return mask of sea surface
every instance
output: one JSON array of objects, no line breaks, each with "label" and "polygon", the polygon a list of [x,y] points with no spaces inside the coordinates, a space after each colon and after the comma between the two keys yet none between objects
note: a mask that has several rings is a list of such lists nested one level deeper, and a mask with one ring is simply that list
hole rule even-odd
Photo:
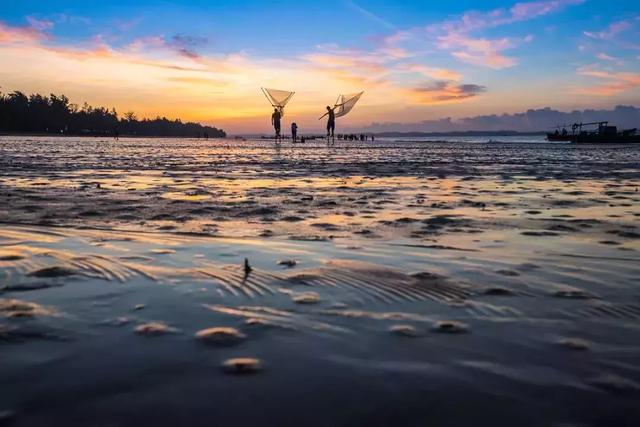
[{"label": "sea surface", "polygon": [[545,135],[516,135],[508,136],[496,134],[497,135],[467,136],[444,135],[432,136],[408,137],[381,137],[376,139],[387,142],[426,142],[457,143],[475,143],[479,144],[490,143],[510,143],[517,144],[521,143],[542,144],[557,144],[559,143],[566,144],[566,142],[548,142]]}]

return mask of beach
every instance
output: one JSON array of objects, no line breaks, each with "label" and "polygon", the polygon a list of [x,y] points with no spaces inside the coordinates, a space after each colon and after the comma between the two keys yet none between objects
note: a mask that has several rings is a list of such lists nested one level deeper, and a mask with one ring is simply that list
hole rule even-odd
[{"label": "beach", "polygon": [[393,140],[300,144],[209,139],[0,137],[0,425],[257,425],[468,425],[472,424],[541,426],[588,425],[637,425],[640,419],[640,189],[640,147],[529,143],[405,142]]}]

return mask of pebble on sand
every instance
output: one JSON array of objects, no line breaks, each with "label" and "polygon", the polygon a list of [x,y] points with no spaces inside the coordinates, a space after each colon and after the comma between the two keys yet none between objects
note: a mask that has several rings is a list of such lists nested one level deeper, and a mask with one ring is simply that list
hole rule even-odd
[{"label": "pebble on sand", "polygon": [[199,331],[195,334],[195,338],[208,344],[223,345],[231,345],[238,344],[247,336],[233,327],[213,327],[205,329]]},{"label": "pebble on sand", "polygon": [[435,323],[432,329],[433,332],[444,333],[449,333],[453,334],[460,333],[464,333],[468,332],[468,326],[461,322],[450,320],[443,320]]},{"label": "pebble on sand", "polygon": [[152,249],[150,252],[161,255],[162,254],[173,254],[177,251],[170,249],[162,248],[158,248],[156,249]]},{"label": "pebble on sand", "polygon": [[295,302],[301,304],[315,304],[321,301],[319,294],[315,292],[305,292],[303,293],[293,294],[292,299]]},{"label": "pebble on sand", "polygon": [[148,322],[150,323],[141,324],[135,328],[135,333],[146,336],[157,336],[176,332],[176,329],[169,326],[162,322]]},{"label": "pebble on sand", "polygon": [[403,336],[412,337],[416,337],[420,335],[416,328],[411,325],[403,324],[392,325],[389,329],[389,331],[395,334]]},{"label": "pebble on sand", "polygon": [[222,365],[223,370],[228,373],[233,374],[249,374],[256,373],[262,370],[263,366],[262,362],[258,359],[254,358],[248,358],[244,357],[242,358],[233,358],[225,360]]},{"label": "pebble on sand", "polygon": [[297,261],[293,259],[286,259],[278,261],[278,265],[280,265],[292,268],[293,267],[297,265]]}]

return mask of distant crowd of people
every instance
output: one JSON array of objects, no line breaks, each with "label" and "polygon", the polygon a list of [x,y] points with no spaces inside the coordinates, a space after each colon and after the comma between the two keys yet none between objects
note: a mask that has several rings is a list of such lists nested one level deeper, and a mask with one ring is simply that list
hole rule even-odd
[{"label": "distant crowd of people", "polygon": [[338,134],[337,137],[340,140],[358,141],[358,140],[362,141],[366,141],[370,139],[372,141],[376,140],[375,139],[373,134],[369,135],[363,134]]}]

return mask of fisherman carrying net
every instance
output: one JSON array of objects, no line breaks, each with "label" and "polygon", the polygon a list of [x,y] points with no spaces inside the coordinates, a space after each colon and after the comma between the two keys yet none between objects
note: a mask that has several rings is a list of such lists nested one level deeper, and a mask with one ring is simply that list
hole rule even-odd
[{"label": "fisherman carrying net", "polygon": [[264,94],[274,108],[271,118],[271,124],[273,125],[275,132],[275,141],[282,140],[281,131],[281,120],[284,115],[284,108],[294,95],[294,92],[279,90],[275,89],[261,88]]},{"label": "fisherman carrying net", "polygon": [[334,138],[335,126],[335,114],[334,109],[337,107],[331,108],[330,106],[326,106],[328,118],[327,123],[326,129],[327,127],[327,135],[328,139],[330,137]]},{"label": "fisherman carrying net", "polygon": [[275,138],[276,140],[281,139],[281,119],[282,115],[279,108],[276,107],[271,117],[271,121],[275,131]]},{"label": "fisherman carrying net", "polygon": [[357,93],[346,95],[340,95],[333,108],[329,106],[326,107],[327,112],[322,116],[321,116],[319,120],[328,115],[327,124],[327,138],[335,139],[335,118],[344,116],[351,111],[364,92]]}]

